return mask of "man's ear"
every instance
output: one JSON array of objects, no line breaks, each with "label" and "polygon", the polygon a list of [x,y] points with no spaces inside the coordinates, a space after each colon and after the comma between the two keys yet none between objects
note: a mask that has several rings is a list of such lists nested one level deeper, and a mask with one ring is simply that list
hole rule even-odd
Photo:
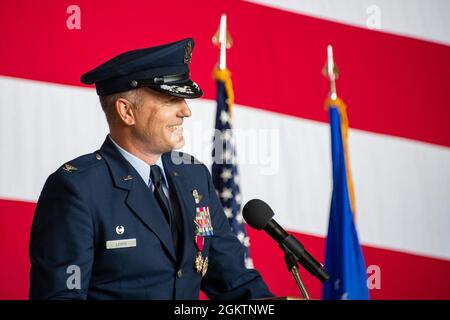
[{"label": "man's ear", "polygon": [[116,100],[115,105],[115,112],[117,113],[118,117],[125,125],[130,126],[135,124],[135,114],[131,102],[124,98],[120,98]]}]

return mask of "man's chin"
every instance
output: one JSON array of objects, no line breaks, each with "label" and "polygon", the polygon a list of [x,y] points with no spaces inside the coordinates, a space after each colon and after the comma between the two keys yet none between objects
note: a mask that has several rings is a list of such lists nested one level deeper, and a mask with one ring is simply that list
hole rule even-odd
[{"label": "man's chin", "polygon": [[182,137],[177,143],[173,144],[173,146],[172,150],[178,150],[182,148],[183,146],[184,148],[185,142],[184,137]]}]

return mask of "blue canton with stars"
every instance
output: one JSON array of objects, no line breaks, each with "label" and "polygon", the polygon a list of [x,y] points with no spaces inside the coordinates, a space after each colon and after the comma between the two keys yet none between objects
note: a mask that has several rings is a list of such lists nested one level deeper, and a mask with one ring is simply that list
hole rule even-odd
[{"label": "blue canton with stars", "polygon": [[236,152],[235,145],[232,133],[231,118],[229,110],[227,95],[223,81],[217,81],[217,106],[214,138],[212,155],[213,159],[212,172],[213,182],[230,225],[231,229],[243,245],[245,250],[245,264],[247,268],[253,268],[253,263],[250,257],[249,247],[250,243],[246,230],[244,220],[241,211],[241,207],[242,201],[239,184],[239,176],[236,157]]}]

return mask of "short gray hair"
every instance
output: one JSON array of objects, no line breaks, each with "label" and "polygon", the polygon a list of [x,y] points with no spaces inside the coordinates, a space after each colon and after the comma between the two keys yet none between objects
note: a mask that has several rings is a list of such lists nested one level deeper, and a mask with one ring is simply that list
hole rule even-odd
[{"label": "short gray hair", "polygon": [[109,95],[99,97],[100,103],[105,114],[108,124],[111,125],[115,123],[118,119],[118,117],[115,108],[115,104],[118,99],[123,98],[127,100],[131,103],[133,107],[137,109],[141,106],[143,102],[143,98],[142,89],[138,88],[139,89],[135,89],[127,91]]}]

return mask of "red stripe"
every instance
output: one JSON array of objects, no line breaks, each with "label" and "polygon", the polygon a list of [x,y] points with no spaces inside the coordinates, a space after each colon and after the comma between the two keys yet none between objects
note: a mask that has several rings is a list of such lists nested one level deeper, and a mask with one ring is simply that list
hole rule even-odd
[{"label": "red stripe", "polygon": [[228,56],[228,66],[232,69],[237,103],[310,119],[327,122],[327,116],[323,108],[323,101],[327,93],[327,81],[320,75],[326,54],[326,44],[334,44],[336,61],[342,72],[336,88],[349,107],[350,127],[450,146],[450,111],[447,93],[450,86],[450,47],[339,24],[235,0],[225,1],[198,0],[191,4],[181,0],[171,1],[170,7],[164,2],[134,1],[128,4],[121,1],[106,2],[81,0],[77,2],[81,9],[81,30],[67,30],[66,25],[66,9],[72,1],[45,1],[37,6],[31,1],[8,1],[0,3],[0,36],[4,50],[0,50],[0,74],[5,75],[80,86],[80,75],[104,60],[126,50],[158,44],[193,35],[197,43],[192,66],[194,79],[204,88],[206,98],[215,99],[215,88],[211,73],[217,58],[217,49],[211,45],[211,36],[216,31],[221,13],[228,12],[230,29],[235,44]]},{"label": "red stripe", "polygon": [[[450,261],[435,259],[365,246],[363,249],[367,265],[379,265],[381,270],[381,290],[371,290],[370,294],[372,299],[450,299]],[[0,200],[0,224],[2,228],[0,235],[0,255],[2,259],[0,266],[0,299],[24,299],[28,298],[29,274],[28,246],[30,229],[35,204],[16,201]],[[287,272],[282,253],[274,241],[262,232],[249,230],[252,244],[251,251],[255,266],[262,274],[272,291],[278,296],[299,296],[299,292],[291,275]],[[293,233],[304,244],[307,250],[320,261],[323,261],[324,245],[324,239],[316,237]],[[321,286],[319,282],[301,269],[301,275],[312,298],[319,299],[321,295]]]},{"label": "red stripe", "polygon": [[[389,250],[363,246],[363,252],[367,266],[375,265],[380,268],[381,289],[370,289],[370,299],[450,299],[450,261],[436,259]],[[255,263],[255,267],[259,270],[274,293],[280,296],[301,296],[293,278],[285,266],[283,254],[274,241],[263,232],[249,230],[251,239],[251,253]],[[324,238],[296,233],[292,233],[304,244],[306,249],[319,261],[324,261],[325,243]],[[312,299],[320,299],[322,294],[322,287],[319,281],[301,268],[301,276]]]},{"label": "red stripe", "polygon": [[0,199],[0,225],[2,229],[0,233],[0,255],[1,259],[0,268],[0,300],[11,299],[28,299],[29,277],[29,273],[30,265],[28,252],[30,231],[35,204],[33,203],[3,200]]}]

